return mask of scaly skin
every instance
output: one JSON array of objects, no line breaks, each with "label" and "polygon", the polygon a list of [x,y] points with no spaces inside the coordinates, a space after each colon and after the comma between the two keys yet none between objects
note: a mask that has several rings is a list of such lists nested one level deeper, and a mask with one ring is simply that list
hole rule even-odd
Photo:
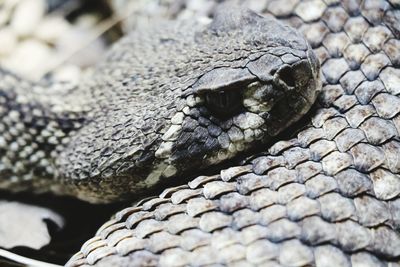
[{"label": "scaly skin", "polygon": [[0,119],[0,188],[16,191],[29,190],[71,195],[92,202],[107,202],[136,197],[163,183],[182,177],[225,161],[264,144],[307,112],[316,98],[316,92],[320,89],[319,64],[311,48],[298,32],[272,18],[264,18],[245,9],[222,7],[210,25],[203,25],[195,21],[178,23],[166,22],[144,28],[125,37],[114,46],[102,62],[78,85],[52,84],[30,84],[4,72],[0,73]]},{"label": "scaly skin", "polygon": [[215,176],[200,176],[183,186],[167,189],[158,197],[143,201],[136,206],[125,209],[99,229],[95,237],[85,243],[66,266],[197,266],[202,265],[222,266],[399,266],[400,254],[400,144],[399,140],[400,124],[400,30],[398,1],[321,1],[264,1],[263,10],[298,28],[307,38],[321,62],[323,85],[316,111],[311,113],[311,123],[307,125],[290,140],[278,142],[261,154],[257,154],[242,165],[223,170]]},{"label": "scaly skin", "polygon": [[[84,244],[81,250],[69,261],[68,266],[184,266],[188,265],[277,266],[398,266],[400,255],[400,220],[399,133],[400,129],[399,68],[399,12],[395,8],[396,2],[374,1],[304,1],[288,0],[284,1],[265,1],[264,8],[266,13],[270,13],[299,29],[307,38],[322,64],[323,86],[317,110],[311,114],[311,123],[307,125],[291,140],[278,142],[263,153],[255,155],[241,166],[232,167],[214,176],[201,176],[180,187],[166,189],[162,195],[121,211],[101,228],[95,237]],[[74,126],[79,127],[92,117],[77,109]],[[87,185],[81,194],[89,194],[91,186]],[[117,63],[123,64],[124,60],[116,59]],[[58,105],[47,100],[49,106]],[[90,193],[92,200],[97,193]],[[248,24],[241,20],[240,26]],[[69,103],[68,96],[63,102]],[[117,77],[119,72],[110,75]]]}]

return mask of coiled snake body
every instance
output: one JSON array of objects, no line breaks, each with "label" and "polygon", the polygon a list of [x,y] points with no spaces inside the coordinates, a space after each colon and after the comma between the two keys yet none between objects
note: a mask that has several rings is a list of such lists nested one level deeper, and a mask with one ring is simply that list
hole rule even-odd
[{"label": "coiled snake body", "polygon": [[268,12],[298,28],[305,36],[269,17],[263,17],[242,8],[221,6],[209,25],[185,22],[167,23],[133,33],[118,43],[99,66],[79,86],[31,84],[4,72],[1,77],[0,99],[2,122],[0,130],[0,186],[14,191],[30,189],[71,195],[94,202],[107,202],[142,193],[167,179],[174,179],[224,161],[264,144],[308,111],[322,83],[322,90],[310,123],[291,140],[278,142],[264,153],[254,156],[242,165],[228,168],[213,176],[200,176],[181,186],[167,189],[159,196],[119,212],[96,233],[66,265],[71,266],[145,266],[228,265],[253,266],[397,266],[400,255],[400,188],[399,133],[400,129],[399,80],[399,12],[394,1],[364,1],[359,7],[355,1],[314,1],[288,1],[285,6],[273,0],[264,6]]}]

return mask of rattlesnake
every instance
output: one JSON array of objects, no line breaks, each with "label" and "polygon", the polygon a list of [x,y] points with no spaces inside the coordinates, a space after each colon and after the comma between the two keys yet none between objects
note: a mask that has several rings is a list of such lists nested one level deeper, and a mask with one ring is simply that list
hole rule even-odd
[{"label": "rattlesnake", "polygon": [[[301,30],[314,51],[296,31],[268,17],[264,18],[244,9],[224,6],[215,15],[210,25],[187,22],[168,22],[136,32],[119,42],[85,82],[77,86],[30,84],[8,73],[2,72],[3,89],[0,100],[3,106],[3,150],[1,187],[18,191],[29,188],[37,191],[50,190],[60,194],[71,194],[94,203],[132,197],[167,179],[187,176],[200,168],[218,163],[261,146],[306,112],[314,100],[321,79],[323,84],[316,108],[311,113],[311,121],[290,140],[275,143],[263,153],[250,157],[241,165],[222,170],[219,174],[194,178],[187,184],[167,189],[158,197],[139,202],[137,206],[122,210],[73,256],[67,265],[125,266],[148,265],[176,266],[193,265],[332,266],[371,266],[397,264],[400,256],[399,213],[400,208],[399,151],[400,111],[399,98],[399,12],[395,2],[365,1],[359,7],[355,1],[289,1],[285,6],[274,0],[265,5],[266,11]],[[28,157],[17,149],[36,142],[46,146]],[[319,58],[323,75],[319,78],[319,66],[314,54]],[[22,97],[27,88],[34,88],[28,97]]]}]

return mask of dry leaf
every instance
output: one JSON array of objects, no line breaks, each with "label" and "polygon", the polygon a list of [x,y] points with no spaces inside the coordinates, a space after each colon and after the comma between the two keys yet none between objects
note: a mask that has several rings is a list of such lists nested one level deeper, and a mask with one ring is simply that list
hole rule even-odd
[{"label": "dry leaf", "polygon": [[48,244],[51,240],[47,225],[44,220],[49,220],[55,223],[58,227],[62,228],[64,225],[64,221],[62,217],[49,209],[15,202],[0,201],[0,246],[6,249],[10,249],[19,246],[28,247],[34,249],[39,249]]}]

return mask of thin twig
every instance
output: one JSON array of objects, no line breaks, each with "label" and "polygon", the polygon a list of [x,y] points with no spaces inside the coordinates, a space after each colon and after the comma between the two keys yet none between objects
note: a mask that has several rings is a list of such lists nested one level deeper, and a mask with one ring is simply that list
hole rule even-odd
[{"label": "thin twig", "polygon": [[58,68],[59,67],[65,64],[65,62],[77,54],[85,48],[87,47],[107,32],[116,25],[126,19],[130,14],[125,15],[127,16],[120,16],[116,17],[114,16],[104,21],[99,23],[95,28],[95,33],[90,37],[85,39],[85,41],[76,46],[76,48],[71,51],[71,52],[64,56],[59,60],[51,66],[47,68],[47,69],[42,77]]},{"label": "thin twig", "polygon": [[45,262],[32,259],[22,256],[16,254],[5,250],[4,249],[0,249],[0,257],[10,260],[17,263],[22,264],[26,266],[33,267],[63,267],[60,265],[53,264],[51,263],[47,263]]}]

